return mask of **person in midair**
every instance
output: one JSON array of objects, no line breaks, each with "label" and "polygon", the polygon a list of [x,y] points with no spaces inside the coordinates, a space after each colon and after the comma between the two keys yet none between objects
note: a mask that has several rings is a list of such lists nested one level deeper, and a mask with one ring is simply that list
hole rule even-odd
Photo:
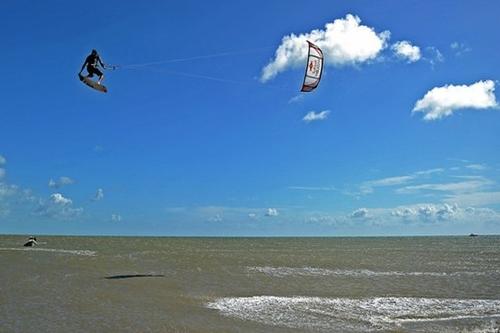
[{"label": "person in midair", "polygon": [[98,81],[96,82],[100,85],[104,78],[103,72],[98,68],[99,64],[102,69],[105,69],[105,65],[102,61],[99,55],[95,49],[91,50],[91,54],[87,56],[83,65],[78,75],[79,75],[79,77],[83,76],[81,74],[84,68],[86,67],[88,73],[87,77],[92,78],[95,73],[98,77]]}]

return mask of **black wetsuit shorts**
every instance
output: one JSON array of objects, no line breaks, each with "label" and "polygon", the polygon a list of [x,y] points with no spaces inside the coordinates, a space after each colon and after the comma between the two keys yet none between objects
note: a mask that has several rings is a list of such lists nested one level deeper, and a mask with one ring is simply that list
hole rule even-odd
[{"label": "black wetsuit shorts", "polygon": [[102,71],[101,71],[97,68],[89,64],[86,68],[88,72],[90,77],[93,77],[94,74],[98,75],[96,76],[101,76],[103,75]]}]

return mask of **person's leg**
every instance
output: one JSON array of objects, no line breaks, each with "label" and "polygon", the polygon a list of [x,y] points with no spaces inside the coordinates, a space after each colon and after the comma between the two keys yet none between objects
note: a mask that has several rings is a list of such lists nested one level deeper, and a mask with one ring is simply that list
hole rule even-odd
[{"label": "person's leg", "polygon": [[95,68],[94,71],[95,74],[99,76],[97,83],[100,84],[101,84],[101,83],[104,79],[104,75],[99,69]]},{"label": "person's leg", "polygon": [[87,69],[88,75],[85,77],[90,78],[92,78],[96,72],[96,70],[93,66],[89,65],[88,64]]}]

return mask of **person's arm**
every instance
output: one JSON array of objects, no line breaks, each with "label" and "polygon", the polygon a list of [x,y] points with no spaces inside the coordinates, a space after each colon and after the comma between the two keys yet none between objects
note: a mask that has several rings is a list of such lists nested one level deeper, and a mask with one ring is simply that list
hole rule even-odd
[{"label": "person's arm", "polygon": [[100,57],[100,56],[96,59],[98,59],[98,63],[100,64],[103,69],[106,69],[105,65],[102,61]]}]

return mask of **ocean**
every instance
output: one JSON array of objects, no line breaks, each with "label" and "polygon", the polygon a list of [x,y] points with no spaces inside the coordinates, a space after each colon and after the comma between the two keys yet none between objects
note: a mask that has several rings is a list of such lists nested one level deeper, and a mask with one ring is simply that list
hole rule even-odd
[{"label": "ocean", "polygon": [[0,235],[0,332],[327,332],[500,332],[500,236],[456,237],[248,238],[117,237],[90,237],[38,236],[39,246],[32,248],[22,247],[28,237]]}]

